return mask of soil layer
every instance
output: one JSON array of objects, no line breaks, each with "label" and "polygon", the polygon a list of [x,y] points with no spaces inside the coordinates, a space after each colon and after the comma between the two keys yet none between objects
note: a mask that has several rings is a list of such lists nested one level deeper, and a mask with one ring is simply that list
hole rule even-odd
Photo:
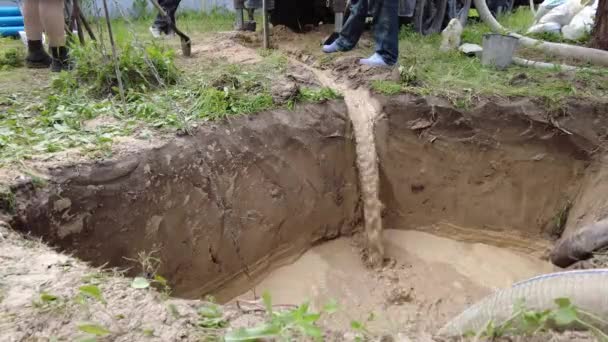
[{"label": "soil layer", "polygon": [[163,265],[158,272],[169,279],[178,296],[197,297],[214,291],[230,279],[242,273],[253,276],[274,258],[297,254],[314,242],[350,233],[360,218],[359,201],[351,126],[345,115],[345,106],[341,101],[323,104],[300,107],[293,111],[280,110],[203,126],[193,136],[177,138],[159,148],[146,149],[117,160],[62,166],[48,171],[50,181],[47,187],[39,188],[27,182],[15,187],[17,204],[12,222],[13,227],[23,232],[44,237],[46,241],[97,265],[132,266],[126,258],[136,259],[138,252],[157,251]]}]

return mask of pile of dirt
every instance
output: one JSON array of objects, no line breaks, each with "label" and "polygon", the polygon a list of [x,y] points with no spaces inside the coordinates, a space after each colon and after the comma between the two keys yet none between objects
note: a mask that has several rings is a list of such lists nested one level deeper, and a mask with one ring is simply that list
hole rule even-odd
[{"label": "pile of dirt", "polygon": [[[211,333],[199,326],[200,317],[198,310],[206,302],[174,299],[152,288],[133,288],[132,279],[125,278],[121,272],[91,267],[78,259],[56,252],[37,239],[24,238],[10,229],[3,221],[0,226],[0,329],[3,341],[71,341],[87,337],[103,337],[113,341],[137,341],[141,340],[162,341],[199,341]],[[264,317],[258,313],[246,313],[233,306],[225,306],[222,311],[222,316],[230,327],[249,326],[263,321]],[[213,333],[220,334],[223,330]]]}]

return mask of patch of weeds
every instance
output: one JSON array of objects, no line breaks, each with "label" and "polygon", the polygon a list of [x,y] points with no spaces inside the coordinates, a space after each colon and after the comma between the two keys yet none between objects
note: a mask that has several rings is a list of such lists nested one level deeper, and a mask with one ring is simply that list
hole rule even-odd
[{"label": "patch of weeds", "polygon": [[161,265],[161,260],[154,255],[159,252],[156,250],[149,251],[151,252],[142,251],[138,253],[137,259],[124,258],[127,260],[135,262],[139,264],[141,268],[141,276],[134,278],[131,283],[131,287],[137,289],[146,289],[152,286],[154,287],[167,297],[170,295],[171,289],[166,279],[157,273]]},{"label": "patch of weeds", "polygon": [[366,322],[363,322],[355,320],[351,321],[350,327],[356,335],[355,336],[355,342],[361,342],[369,340],[374,336],[367,327],[367,324],[376,318],[373,312],[369,314]]},{"label": "patch of weeds", "polygon": [[576,326],[581,327],[595,335],[599,340],[604,342],[608,341],[608,335],[599,328],[608,326],[608,322],[590,313],[584,311],[574,306],[569,298],[559,298],[555,300],[556,307],[552,309],[542,311],[532,310],[527,308],[523,300],[516,303],[514,313],[510,318],[500,325],[496,325],[491,321],[486,325],[485,329],[472,334],[477,337],[483,337],[491,339],[507,336],[532,336],[537,334],[554,330],[562,330]]},{"label": "patch of weeds", "polygon": [[24,66],[25,53],[24,53],[23,49],[17,48],[10,48],[0,54],[0,70],[9,70],[13,68],[18,68]]},{"label": "patch of weeds", "polygon": [[550,234],[553,238],[557,239],[561,237],[565,229],[569,214],[570,210],[572,206],[572,202],[568,200],[559,211],[555,216],[553,229],[551,230]]},{"label": "patch of weeds", "polygon": [[315,103],[328,101],[330,100],[341,99],[342,95],[331,88],[327,87],[317,88],[309,88],[303,87],[299,89],[298,100],[302,102],[311,102]]},{"label": "patch of weeds", "polygon": [[[131,44],[123,44],[118,55],[118,63],[124,88],[130,91],[145,91],[167,85],[176,84],[180,73],[174,63],[174,51],[154,43],[150,43],[144,48],[138,48]],[[84,46],[80,45],[72,46],[71,57],[74,63],[74,70],[59,77],[53,82],[54,88],[63,92],[84,86],[89,88],[89,94],[94,97],[102,97],[109,94],[118,94],[118,80],[113,59],[104,50],[101,46],[95,43],[91,43]]]},{"label": "patch of weeds", "polygon": [[220,119],[232,114],[248,114],[266,110],[272,108],[274,103],[270,94],[251,94],[245,93],[233,88],[227,88],[220,90],[213,88],[207,88],[202,90],[194,106],[194,109],[198,118],[212,119]]},{"label": "patch of weeds", "polygon": [[16,206],[16,197],[13,191],[9,188],[4,186],[0,186],[0,210],[4,211],[11,214],[15,212]]},{"label": "patch of weeds", "polygon": [[286,63],[285,56],[273,52],[260,63],[253,66],[210,64],[210,70],[202,70],[206,76],[198,87],[198,91],[192,93],[194,101],[190,111],[194,117],[206,120],[212,120],[221,119],[229,115],[258,113],[276,107],[270,92],[270,85],[275,76],[284,70]]},{"label": "patch of weeds", "polygon": [[391,95],[395,95],[401,93],[402,89],[402,85],[398,83],[393,81],[381,80],[374,80],[371,85],[372,90],[381,94],[390,96]]},{"label": "patch of weeds", "polygon": [[[277,339],[287,341],[302,340],[306,338],[321,342],[323,335],[321,330],[316,324],[321,317],[321,313],[310,312],[309,303],[305,303],[294,309],[282,311],[275,311],[272,305],[270,294],[264,293],[263,299],[268,318],[264,324],[251,328],[242,328],[227,333],[224,337],[225,341],[229,342],[234,341],[256,341],[262,339]],[[331,314],[337,310],[335,303],[331,303],[324,308],[324,313]]]},{"label": "patch of weeds", "polygon": [[48,183],[46,179],[32,172],[26,170],[22,172],[29,177],[33,186],[37,189],[41,189],[47,186]]},{"label": "patch of weeds", "polygon": [[199,319],[198,324],[201,328],[208,329],[218,329],[225,328],[228,323],[224,317],[221,307],[214,303],[207,303],[198,309]]}]

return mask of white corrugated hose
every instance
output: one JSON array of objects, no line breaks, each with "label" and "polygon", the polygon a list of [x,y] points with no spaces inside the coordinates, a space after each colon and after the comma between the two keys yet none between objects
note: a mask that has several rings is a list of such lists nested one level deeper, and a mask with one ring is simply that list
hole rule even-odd
[{"label": "white corrugated hose", "polygon": [[585,312],[604,318],[608,318],[608,269],[594,269],[592,270],[578,270],[561,272],[538,276],[515,284],[510,288],[499,291],[474,305],[449,322],[439,331],[439,335],[446,336],[461,336],[469,332],[478,332],[485,328],[490,321],[498,327],[507,321],[514,313],[516,302],[523,300],[527,309],[541,311],[556,308],[555,299],[568,297],[574,306]]}]

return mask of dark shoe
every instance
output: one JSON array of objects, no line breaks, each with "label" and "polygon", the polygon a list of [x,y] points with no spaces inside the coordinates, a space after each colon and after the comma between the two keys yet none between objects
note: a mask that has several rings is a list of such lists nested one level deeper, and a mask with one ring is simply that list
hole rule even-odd
[{"label": "dark shoe", "polygon": [[28,53],[25,60],[27,68],[47,68],[51,65],[52,61],[51,57],[44,49],[42,41],[32,41],[28,40],[27,44],[28,46]]},{"label": "dark shoe", "polygon": [[71,65],[68,54],[68,49],[64,46],[60,47],[52,47],[51,50],[52,59],[51,70],[53,72],[59,72],[64,71],[71,70]]}]

